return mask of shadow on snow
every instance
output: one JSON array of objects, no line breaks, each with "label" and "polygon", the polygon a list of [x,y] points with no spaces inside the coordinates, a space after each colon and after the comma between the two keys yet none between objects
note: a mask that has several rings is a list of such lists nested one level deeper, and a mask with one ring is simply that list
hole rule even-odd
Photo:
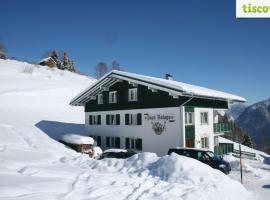
[{"label": "shadow on snow", "polygon": [[34,125],[41,130],[53,139],[58,141],[59,140],[61,135],[68,134],[78,134],[83,135],[85,132],[85,128],[84,124],[69,123],[63,122],[53,121],[43,120],[39,122]]}]

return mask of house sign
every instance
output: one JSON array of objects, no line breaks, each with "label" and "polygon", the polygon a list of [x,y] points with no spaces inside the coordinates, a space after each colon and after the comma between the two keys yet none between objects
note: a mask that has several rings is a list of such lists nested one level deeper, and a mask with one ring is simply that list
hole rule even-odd
[{"label": "house sign", "polygon": [[166,122],[175,122],[175,116],[172,114],[159,114],[151,115],[147,113],[144,114],[144,119],[148,121],[151,121],[153,131],[154,131],[156,135],[160,135],[164,132],[166,131]]}]

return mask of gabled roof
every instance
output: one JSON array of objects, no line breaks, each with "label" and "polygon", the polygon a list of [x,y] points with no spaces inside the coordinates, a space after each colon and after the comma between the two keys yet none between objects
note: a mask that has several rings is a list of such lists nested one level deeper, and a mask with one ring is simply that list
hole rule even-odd
[{"label": "gabled roof", "polygon": [[47,57],[39,61],[39,63],[45,62],[51,59],[56,63],[54,59],[51,57]]},{"label": "gabled roof", "polygon": [[244,102],[247,100],[239,96],[223,92],[202,87],[171,80],[142,75],[126,72],[121,71],[113,70],[92,84],[87,88],[71,100],[70,105],[79,106],[83,105],[92,98],[95,98],[96,95],[107,89],[111,86],[117,82],[122,81],[127,81],[133,84],[140,84],[148,87],[149,89],[165,91],[169,93],[174,96],[184,96],[204,98],[211,99],[215,99],[224,100],[232,102]]}]

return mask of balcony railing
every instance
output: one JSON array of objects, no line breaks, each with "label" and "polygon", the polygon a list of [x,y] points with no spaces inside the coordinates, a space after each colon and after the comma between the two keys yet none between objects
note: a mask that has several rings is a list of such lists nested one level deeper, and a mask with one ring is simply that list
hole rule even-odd
[{"label": "balcony railing", "polygon": [[234,128],[234,122],[225,122],[221,123],[214,123],[214,133],[220,133],[229,132],[233,130]]}]

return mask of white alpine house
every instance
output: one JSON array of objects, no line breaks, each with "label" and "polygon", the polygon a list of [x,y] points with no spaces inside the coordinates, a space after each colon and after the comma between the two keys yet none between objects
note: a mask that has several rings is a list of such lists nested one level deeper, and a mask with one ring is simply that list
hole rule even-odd
[{"label": "white alpine house", "polygon": [[114,148],[120,148],[131,149],[139,151],[148,151],[163,155],[167,154],[169,148],[176,147],[186,147],[205,148],[214,151],[218,146],[218,136],[233,128],[233,123],[226,117],[225,112],[231,103],[238,102],[246,102],[244,98],[227,93],[184,83],[173,80],[171,75],[167,74],[164,79],[120,71],[113,70],[95,82],[71,100],[70,104],[74,106],[84,106],[85,110],[85,123],[87,134],[93,137],[103,149]]}]

